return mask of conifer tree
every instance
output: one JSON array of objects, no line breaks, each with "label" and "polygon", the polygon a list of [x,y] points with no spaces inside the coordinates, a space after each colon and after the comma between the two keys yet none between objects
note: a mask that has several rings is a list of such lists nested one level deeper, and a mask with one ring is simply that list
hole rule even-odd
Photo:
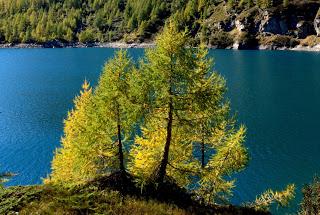
[{"label": "conifer tree", "polygon": [[133,97],[130,92],[134,91],[130,85],[135,84],[135,76],[132,75],[134,68],[132,61],[128,57],[126,51],[121,50],[116,53],[114,58],[108,61],[102,74],[95,93],[94,101],[97,108],[97,112],[100,114],[101,118],[105,118],[107,129],[110,131],[111,139],[115,141],[117,146],[117,150],[114,156],[118,156],[118,169],[123,172],[125,172],[124,144],[128,143],[127,140],[130,140],[134,126],[135,126],[140,116],[140,111],[138,103],[133,103],[132,101]]},{"label": "conifer tree", "polygon": [[[62,147],[56,150],[54,158],[52,162],[52,172],[49,178],[45,180],[45,182],[60,183],[80,183],[86,180],[87,176],[94,175],[97,170],[94,164],[88,160],[83,159],[86,157],[80,155],[81,147],[84,147],[84,143],[87,143],[91,139],[86,134],[89,129],[89,124],[90,110],[92,107],[92,89],[87,81],[85,81],[80,92],[80,95],[74,99],[74,108],[69,112],[66,120],[64,120],[64,134],[61,140]],[[90,154],[90,151],[85,152]]]},{"label": "conifer tree", "polygon": [[[50,178],[46,182],[74,184],[82,183],[99,175],[109,174],[120,171],[122,173],[126,172],[125,148],[124,144],[129,143],[133,128],[141,115],[140,100],[136,98],[136,90],[129,87],[139,82],[135,79],[139,77],[136,72],[132,72],[134,69],[133,65],[126,52],[121,50],[115,54],[115,57],[107,62],[102,73],[98,84],[93,93],[87,81],[83,86],[80,96],[76,97],[75,102],[75,108],[69,113],[68,117],[65,121],[64,135],[62,139],[62,148],[58,149],[52,163],[52,173]],[[136,103],[130,102],[135,99]]]},{"label": "conifer tree", "polygon": [[237,130],[232,125],[228,125],[224,122],[213,130],[205,145],[206,146],[206,150],[205,154],[207,158],[207,161],[199,173],[198,189],[196,191],[205,203],[216,202],[227,202],[232,192],[231,192],[234,187],[235,180],[226,180],[226,176],[231,176],[233,173],[238,172],[244,169],[248,161],[248,157],[246,149],[243,145],[246,129],[242,126]]},{"label": "conifer tree", "polygon": [[[145,74],[149,83],[151,96],[150,111],[145,120],[146,124],[143,130],[143,138],[137,138],[131,154],[134,160],[131,166],[131,170],[138,175],[143,175],[148,177],[158,183],[162,183],[167,173],[167,167],[170,160],[175,158],[170,155],[170,150],[172,143],[181,149],[185,148],[185,152],[187,157],[191,156],[192,152],[190,145],[181,143],[185,138],[181,131],[186,128],[177,124],[184,123],[178,119],[178,112],[185,113],[185,109],[188,104],[187,94],[187,88],[192,80],[190,75],[194,67],[194,56],[192,50],[186,48],[188,38],[185,33],[179,33],[174,23],[170,22],[164,30],[162,34],[158,37],[156,43],[157,47],[146,51],[146,60],[143,67],[148,71]],[[141,163],[147,163],[147,159],[151,162],[147,164],[148,168],[142,168]]]},{"label": "conifer tree", "polygon": [[[156,48],[147,51],[144,66],[152,97],[150,107],[150,114],[146,114],[145,123],[142,130],[142,135],[136,138],[135,144],[131,151],[132,162],[130,166],[131,172],[142,179],[142,184],[148,180],[162,184],[167,176],[174,179],[177,184],[187,187],[192,184],[198,183],[198,193],[202,195],[209,195],[210,202],[219,192],[227,192],[233,187],[231,182],[224,180],[224,176],[241,170],[247,163],[247,152],[242,144],[244,140],[245,128],[236,129],[233,120],[229,115],[229,103],[225,101],[224,96],[226,90],[224,78],[212,71],[212,60],[207,58],[207,51],[203,46],[198,49],[187,48],[188,40],[186,33],[179,32],[175,24],[170,21],[156,41]],[[195,182],[195,178],[200,179]]]}]

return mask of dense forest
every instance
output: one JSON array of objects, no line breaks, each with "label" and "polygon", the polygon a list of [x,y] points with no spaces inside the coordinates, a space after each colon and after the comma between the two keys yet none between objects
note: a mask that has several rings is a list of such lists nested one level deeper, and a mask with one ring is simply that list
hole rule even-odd
[{"label": "dense forest", "polygon": [[[244,18],[251,21],[251,16],[258,17],[261,12],[257,14],[256,10],[262,11],[274,8],[286,11],[293,16],[292,11],[297,11],[295,25],[300,21],[298,19],[313,20],[320,4],[318,1],[310,0],[305,1],[285,0],[230,0],[226,1],[220,0],[168,0],[164,1],[160,0],[14,0],[10,1],[0,0],[0,43],[41,43],[58,41],[64,43],[72,43],[79,42],[86,43],[99,42],[122,41],[127,43],[134,42],[153,41],[155,34],[161,30],[166,20],[170,18],[178,21],[181,29],[188,29],[194,40],[195,45],[202,41],[203,42],[223,48],[232,45],[234,37],[242,43],[246,43],[258,34],[248,29],[236,34],[233,30],[239,27],[235,25],[234,15],[238,21]],[[306,7],[314,8],[307,14],[300,14],[300,11],[305,11]],[[294,7],[302,3],[308,5],[301,8]],[[303,30],[307,35],[313,34],[313,31]],[[288,31],[280,34],[290,35],[290,25]],[[279,38],[282,43],[284,39],[286,45],[288,38]],[[288,40],[295,45],[296,40]],[[309,29],[308,23],[304,28]],[[270,41],[262,41],[266,44]],[[275,34],[278,32],[270,32]]]}]

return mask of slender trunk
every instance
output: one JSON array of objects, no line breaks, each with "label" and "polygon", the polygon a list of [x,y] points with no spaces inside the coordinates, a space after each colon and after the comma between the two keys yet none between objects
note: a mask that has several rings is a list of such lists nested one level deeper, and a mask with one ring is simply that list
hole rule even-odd
[{"label": "slender trunk", "polygon": [[124,158],[122,145],[121,136],[121,127],[120,118],[119,109],[118,107],[118,111],[117,116],[118,114],[117,126],[118,132],[117,130],[118,136],[118,151],[119,167],[120,171],[123,172],[125,171],[124,162]]},{"label": "slender trunk", "polygon": [[205,166],[205,147],[204,138],[202,138],[201,147],[201,165],[203,169]]},{"label": "slender trunk", "polygon": [[[166,132],[167,136],[166,137],[166,141],[162,158],[158,171],[156,174],[156,182],[160,184],[161,184],[165,181],[164,180],[166,174],[166,170],[169,160],[169,153],[172,136],[173,113],[173,100],[172,95],[173,97],[172,88],[172,79],[171,74],[169,80],[168,85],[169,87],[168,92],[170,99],[169,97],[169,101],[168,120]],[[173,59],[173,55],[171,55],[170,57],[171,59],[170,72],[172,75],[173,71],[173,65],[172,61]]]},{"label": "slender trunk", "polygon": [[[122,173],[126,172],[125,171],[124,162],[123,148],[122,144],[121,127],[120,110],[119,104],[117,101],[117,127],[118,145],[118,150],[119,168]],[[121,72],[119,72],[118,76],[118,80],[120,83],[121,79]]]},{"label": "slender trunk", "polygon": [[170,146],[172,137],[172,132],[173,114],[173,103],[171,98],[169,104],[168,119],[167,130],[166,132],[167,134],[165,146],[163,156],[160,165],[156,178],[156,182],[161,183],[163,183],[165,175],[166,175],[166,168],[168,163],[169,153]]}]

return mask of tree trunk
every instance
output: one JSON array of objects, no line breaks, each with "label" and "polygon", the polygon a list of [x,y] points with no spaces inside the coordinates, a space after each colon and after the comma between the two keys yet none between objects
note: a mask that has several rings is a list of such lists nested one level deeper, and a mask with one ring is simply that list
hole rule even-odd
[{"label": "tree trunk", "polygon": [[118,132],[117,130],[118,134],[118,154],[119,164],[119,168],[121,172],[125,172],[124,161],[123,151],[121,137],[121,126],[120,119],[119,108],[118,111],[118,119],[117,126]]},{"label": "tree trunk", "polygon": [[201,144],[201,165],[203,169],[205,166],[205,148],[204,139],[203,137]]},{"label": "tree trunk", "polygon": [[[156,183],[163,184],[165,176],[166,176],[166,170],[169,160],[169,153],[172,136],[173,113],[173,100],[172,95],[173,97],[172,88],[172,78],[171,75],[169,79],[168,86],[169,86],[168,93],[170,97],[168,106],[169,106],[168,116],[168,120],[166,132],[167,136],[166,137],[166,141],[162,158],[158,171],[156,173],[156,177],[155,179]],[[171,63],[170,67],[171,73],[172,75],[173,70],[173,66],[174,66],[172,62],[173,58],[173,55],[171,55]]]},{"label": "tree trunk", "polygon": [[169,153],[170,146],[172,137],[172,132],[173,114],[173,104],[172,99],[170,99],[168,116],[167,133],[166,141],[163,155],[158,172],[156,176],[157,177],[156,180],[157,183],[163,183],[165,175],[166,175],[166,168],[168,163]]}]

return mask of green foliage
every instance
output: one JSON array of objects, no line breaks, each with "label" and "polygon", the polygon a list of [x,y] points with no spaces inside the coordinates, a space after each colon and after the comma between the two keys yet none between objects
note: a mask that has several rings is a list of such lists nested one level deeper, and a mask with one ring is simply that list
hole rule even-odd
[{"label": "green foliage", "polygon": [[[116,40],[124,40],[127,34],[137,35],[132,39],[141,41],[148,39],[153,39],[152,35],[159,31],[167,20],[175,20],[179,24],[179,28],[183,30],[187,28],[192,36],[196,36],[199,31],[204,20],[209,18],[216,22],[217,21],[226,20],[230,15],[229,11],[232,10],[237,13],[256,6],[264,9],[283,4],[286,8],[290,0],[227,0],[223,1],[219,0],[189,0],[185,1],[177,0],[164,1],[158,0],[93,0],[89,1],[83,0],[67,0],[63,1],[53,0],[0,0],[0,43],[29,43],[33,42],[40,43],[48,42],[57,40],[63,42],[82,42],[86,43],[95,42],[106,42]],[[219,13],[215,10],[220,10],[224,12]],[[218,15],[218,19],[214,18]]]},{"label": "green foliage", "polygon": [[229,33],[221,31],[217,31],[219,32],[216,32],[212,35],[211,35],[209,43],[213,46],[217,46],[217,48],[226,48],[232,46],[234,42],[232,37]]},{"label": "green foliage", "polygon": [[262,9],[268,8],[273,6],[273,0],[257,0],[257,5],[262,8],[264,8]]},{"label": "green foliage", "polygon": [[[298,45],[299,45],[299,40],[293,38],[289,36],[281,35],[273,35],[271,36],[263,37],[260,41],[259,43],[263,45],[273,46],[278,47],[294,47]],[[307,38],[301,42],[303,43],[311,41],[313,37],[311,36],[312,37]]]},{"label": "green foliage", "polygon": [[[149,84],[152,99],[150,104],[150,111],[146,116],[145,124],[142,130],[142,135],[137,137],[131,152],[132,162],[129,167],[130,171],[140,179],[142,184],[150,180],[154,180],[159,183],[163,180],[164,174],[173,179],[181,186],[187,187],[198,183],[198,193],[207,202],[215,201],[221,193],[228,193],[233,186],[233,181],[228,181],[223,178],[244,168],[248,160],[247,152],[242,144],[244,140],[245,128],[236,129],[232,120],[229,116],[229,103],[225,102],[224,95],[226,89],[224,79],[218,74],[212,71],[212,60],[207,58],[207,50],[203,47],[196,49],[186,48],[188,44],[188,38],[185,33],[180,33],[174,23],[170,22],[165,28],[163,33],[156,40],[156,48],[147,50],[143,67],[146,71],[144,75]],[[161,173],[161,168],[165,169]],[[200,178],[196,182],[195,178]]]},{"label": "green foliage", "polygon": [[295,197],[295,186],[294,184],[290,184],[282,191],[274,191],[270,189],[263,193],[261,196],[257,197],[254,203],[249,204],[250,207],[254,207],[258,210],[265,210],[265,211],[269,210],[269,209],[272,204],[276,204],[279,206],[283,207],[287,207],[292,199]]},{"label": "green foliage", "polygon": [[316,176],[315,178],[314,176],[313,182],[307,185],[305,185],[302,191],[303,193],[303,199],[300,205],[301,209],[300,207],[299,215],[308,215],[319,214],[320,212],[320,178]]},{"label": "green foliage", "polygon": [[161,25],[163,19],[167,18],[170,14],[170,2],[164,2],[157,0],[148,1],[144,0],[133,0],[127,1],[125,5],[123,0],[86,1],[82,0],[77,1],[73,0],[58,1],[44,0],[14,0],[12,1],[0,0],[0,43],[5,42],[9,43],[36,42],[40,43],[55,40],[59,40],[63,42],[92,42],[97,40],[102,43],[111,39],[109,35],[110,30],[117,33],[117,38],[121,38],[127,31],[132,32],[137,31],[144,21],[144,28],[148,27],[152,31],[158,31],[153,25],[156,22]]},{"label": "green foliage", "polygon": [[[130,167],[131,172],[139,177],[143,180],[156,179],[152,177],[164,177],[163,172],[160,173],[159,161],[164,162],[165,167],[169,163],[177,167],[182,168],[192,165],[192,162],[187,162],[192,156],[192,148],[189,141],[182,145],[180,141],[185,141],[187,137],[184,134],[184,127],[174,125],[183,121],[178,121],[177,116],[173,111],[177,112],[181,109],[179,114],[183,115],[186,104],[192,102],[186,99],[181,91],[186,88],[187,80],[191,81],[191,74],[192,74],[194,58],[192,50],[185,48],[187,37],[185,33],[179,33],[171,22],[157,39],[157,49],[151,49],[146,51],[146,59],[142,66],[148,84],[151,100],[148,105],[150,110],[145,119],[145,124],[143,127],[143,133],[142,137],[137,137],[133,148],[131,151],[131,156],[133,160]],[[189,179],[170,167],[171,172],[170,176],[174,178],[180,184],[188,183]],[[173,149],[173,153],[169,157],[167,148],[165,151],[165,144]],[[184,156],[178,155],[182,152]]]},{"label": "green foliage", "polygon": [[[110,140],[109,147],[113,148],[115,141],[118,149],[114,152],[107,151],[105,160],[110,160],[110,157],[118,157],[118,170],[125,171],[123,150],[123,144],[128,144],[130,140],[132,132],[138,120],[142,117],[141,114],[142,109],[137,102],[133,103],[132,100],[136,101],[135,96],[135,89],[133,89],[136,85],[136,77],[134,72],[135,68],[132,62],[128,57],[126,52],[121,50],[115,54],[115,57],[107,62],[105,66],[104,71],[101,75],[98,86],[96,88],[94,96],[95,112],[95,119],[99,120],[95,123],[101,127],[96,128],[98,132],[106,131],[109,132]],[[95,144],[99,144],[100,140],[96,139]],[[110,164],[105,166],[110,169]],[[103,125],[104,129],[99,130]],[[100,146],[104,147],[105,143]],[[94,136],[92,137],[98,136],[99,133]]]},{"label": "green foliage", "polygon": [[203,198],[204,201],[208,203],[213,202],[227,202],[232,192],[231,192],[234,187],[235,180],[226,180],[224,176],[231,176],[233,173],[238,172],[244,169],[248,161],[248,157],[247,152],[243,145],[244,140],[246,131],[244,127],[240,127],[239,130],[235,130],[231,125],[231,129],[223,128],[224,126],[230,126],[225,124],[227,122],[223,122],[221,126],[222,128],[216,127],[215,130],[209,138],[209,141],[205,148],[217,151],[215,154],[210,156],[208,162],[201,171],[199,184],[200,186],[198,192]]},{"label": "green foliage", "polygon": [[246,6],[248,8],[252,8],[250,7],[254,6],[254,1],[252,0],[240,0],[239,2],[239,6],[242,7]]},{"label": "green foliage", "polygon": [[235,0],[228,0],[227,3],[228,8],[233,8],[235,4]]},{"label": "green foliage", "polygon": [[124,196],[119,192],[106,189],[100,191],[96,186],[91,185],[79,187],[65,188],[54,186],[43,185],[41,186],[11,187],[0,193],[0,214],[14,214],[17,212],[22,215],[37,214],[57,214],[61,215],[78,214],[115,214],[113,215],[122,214],[126,215],[133,214],[157,214],[161,215],[166,214],[177,215],[190,214],[186,211],[177,207],[177,206],[166,203],[161,203],[154,200],[146,200],[128,196]]},{"label": "green foliage", "polygon": [[35,186],[27,186],[25,187],[10,187],[6,189],[2,190],[0,188],[0,214],[10,214],[10,212],[15,212],[20,210],[26,205],[24,204],[30,203],[33,201],[37,200],[42,192],[42,189],[39,189]]},{"label": "green foliage", "polygon": [[71,183],[82,183],[94,176],[97,171],[97,167],[94,161],[89,156],[82,156],[83,150],[87,150],[84,155],[96,155],[99,148],[90,147],[91,137],[94,131],[93,123],[91,119],[93,110],[93,96],[92,89],[87,81],[85,81],[79,96],[74,99],[74,109],[69,112],[67,118],[64,122],[64,135],[61,140],[62,147],[56,150],[54,158],[52,162],[52,172],[50,178],[46,179],[45,182],[60,183],[68,184]]},{"label": "green foliage", "polygon": [[92,28],[88,28],[85,30],[80,32],[78,36],[79,37],[79,41],[83,43],[88,43],[97,41],[96,40],[96,34]]},{"label": "green foliage", "polygon": [[[206,204],[210,204],[228,200],[235,185],[235,179],[230,179],[232,175],[244,169],[248,162],[248,154],[244,144],[246,130],[244,126],[236,126],[235,116],[230,115],[230,104],[225,97],[226,87],[225,79],[216,72],[212,70],[213,60],[208,57],[208,50],[202,45],[197,48],[189,48],[189,38],[186,32],[180,32],[176,23],[172,21],[167,23],[162,33],[156,38],[156,47],[146,50],[145,56],[136,66],[124,51],[120,50],[106,63],[96,88],[92,90],[86,80],[79,95],[74,100],[75,106],[65,121],[64,134],[62,138],[62,147],[56,151],[52,164],[52,175],[45,181],[48,183],[67,186],[80,185],[91,181],[98,176],[111,176],[118,172],[122,173],[129,172],[140,186],[160,187],[169,181],[177,186],[195,194]],[[255,206],[266,210],[271,203],[276,202],[285,206],[293,194],[294,185],[290,185],[284,192],[274,192],[270,190],[257,199]]]},{"label": "green foliage", "polygon": [[50,177],[46,182],[70,184],[75,184],[82,183],[102,174],[109,174],[116,171],[125,171],[125,167],[126,159],[124,150],[131,141],[132,131],[136,123],[141,117],[142,109],[136,91],[140,87],[134,87],[139,77],[135,70],[133,63],[128,57],[126,51],[120,51],[115,54],[115,58],[108,61],[105,66],[100,78],[98,85],[93,92],[89,84],[85,81],[83,89],[75,100],[75,108],[68,114],[68,118],[65,120],[64,135],[61,142],[63,147],[58,149],[52,162],[52,173]]}]

